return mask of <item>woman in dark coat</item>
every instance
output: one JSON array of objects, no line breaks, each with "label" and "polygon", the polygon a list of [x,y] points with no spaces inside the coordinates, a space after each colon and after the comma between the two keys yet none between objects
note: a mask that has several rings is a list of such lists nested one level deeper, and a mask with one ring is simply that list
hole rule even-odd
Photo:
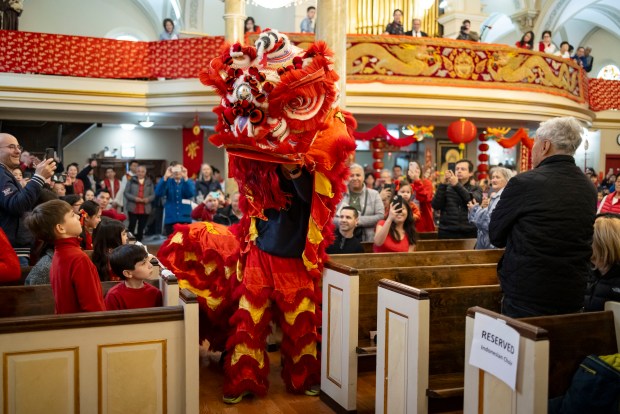
[{"label": "woman in dark coat", "polygon": [[593,274],[588,282],[588,287],[584,305],[585,311],[600,311],[604,309],[604,305],[606,301],[620,301],[620,215],[614,214],[604,214],[598,216],[594,224],[593,247],[592,262],[594,266]]}]

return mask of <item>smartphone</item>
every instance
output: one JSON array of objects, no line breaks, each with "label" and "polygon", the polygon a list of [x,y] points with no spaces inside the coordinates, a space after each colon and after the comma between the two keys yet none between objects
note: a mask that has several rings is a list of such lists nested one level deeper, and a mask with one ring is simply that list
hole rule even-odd
[{"label": "smartphone", "polygon": [[394,190],[394,185],[392,184],[383,184],[382,187],[382,189],[389,189],[392,193]]},{"label": "smartphone", "polygon": [[397,210],[402,208],[403,206],[403,199],[402,195],[398,194],[392,198],[392,204],[394,204]]},{"label": "smartphone", "polygon": [[55,155],[55,149],[51,147],[49,147],[45,149],[45,154],[44,158],[47,159],[54,159]]},{"label": "smartphone", "polygon": [[452,162],[451,162],[449,163],[448,164],[448,170],[452,171],[453,172],[455,171],[455,167],[456,163]]},{"label": "smartphone", "polygon": [[64,174],[58,174],[53,176],[52,181],[56,183],[65,183],[67,178],[66,174],[62,173]]}]

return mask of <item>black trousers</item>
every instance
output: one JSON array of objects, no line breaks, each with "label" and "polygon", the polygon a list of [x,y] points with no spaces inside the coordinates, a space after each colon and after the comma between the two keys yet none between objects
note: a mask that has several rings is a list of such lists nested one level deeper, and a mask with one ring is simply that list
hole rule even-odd
[{"label": "black trousers", "polygon": [[[148,214],[137,214],[129,212],[129,220],[128,231],[134,234],[137,241],[142,241],[144,230],[146,226],[147,220],[149,216]],[[138,224],[138,228],[137,232],[135,231],[136,223]]]}]

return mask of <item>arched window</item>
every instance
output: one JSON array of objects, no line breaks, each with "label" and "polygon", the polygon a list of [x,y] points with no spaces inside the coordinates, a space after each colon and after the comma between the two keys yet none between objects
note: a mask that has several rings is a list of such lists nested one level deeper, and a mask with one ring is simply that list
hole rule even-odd
[{"label": "arched window", "polygon": [[597,78],[601,79],[612,80],[620,80],[620,69],[615,65],[605,65],[599,72],[597,76]]}]

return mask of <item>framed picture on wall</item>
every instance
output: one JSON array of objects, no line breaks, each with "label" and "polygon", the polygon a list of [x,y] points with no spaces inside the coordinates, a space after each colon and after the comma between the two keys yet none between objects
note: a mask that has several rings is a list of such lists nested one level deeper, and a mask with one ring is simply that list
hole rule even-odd
[{"label": "framed picture on wall", "polygon": [[[442,176],[447,169],[454,171],[456,162],[461,158],[459,149],[457,144],[455,144],[449,141],[437,141],[437,148],[436,152],[437,168],[438,171]],[[467,157],[465,147],[463,158]]]}]

